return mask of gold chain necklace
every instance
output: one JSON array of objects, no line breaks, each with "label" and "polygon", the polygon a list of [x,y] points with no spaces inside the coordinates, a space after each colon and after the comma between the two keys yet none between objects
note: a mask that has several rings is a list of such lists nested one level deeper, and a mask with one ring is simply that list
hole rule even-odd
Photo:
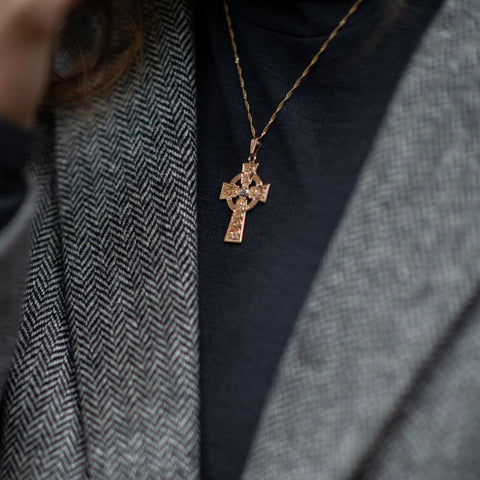
[{"label": "gold chain necklace", "polygon": [[356,0],[348,12],[341,20],[325,41],[279,104],[260,134],[257,136],[248,99],[239,58],[227,0],[223,0],[225,14],[238,75],[252,136],[250,144],[250,154],[247,162],[243,164],[241,173],[237,175],[228,183],[223,183],[220,196],[220,200],[226,200],[233,213],[225,236],[223,241],[231,243],[241,243],[245,224],[246,212],[252,209],[260,202],[266,203],[270,184],[264,184],[256,172],[258,167],[257,154],[268,131],[287,101],[288,101],[331,42],[348,20],[356,11],[363,0]]}]

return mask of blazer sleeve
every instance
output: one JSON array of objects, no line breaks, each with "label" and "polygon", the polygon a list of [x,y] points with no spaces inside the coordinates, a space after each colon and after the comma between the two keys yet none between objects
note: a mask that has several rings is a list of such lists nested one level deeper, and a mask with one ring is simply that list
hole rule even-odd
[{"label": "blazer sleeve", "polygon": [[28,159],[32,141],[30,136],[21,130],[0,121],[0,185],[2,189],[0,193],[6,201],[2,203],[2,222],[0,232],[0,395],[3,391],[13,350],[17,337],[21,311],[21,303],[28,263],[30,228],[35,206],[35,195],[32,182],[23,181],[23,171]]}]

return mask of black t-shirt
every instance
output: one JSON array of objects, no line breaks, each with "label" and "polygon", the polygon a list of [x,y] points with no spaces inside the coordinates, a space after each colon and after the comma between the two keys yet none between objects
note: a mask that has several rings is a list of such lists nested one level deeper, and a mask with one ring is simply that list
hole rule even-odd
[{"label": "black t-shirt", "polygon": [[[411,1],[403,13],[381,38],[387,13],[385,0],[366,0],[329,47],[277,118],[266,136],[258,156],[258,173],[263,182],[271,185],[267,201],[247,213],[243,244],[227,244],[223,240],[232,212],[219,196],[222,185],[240,172],[248,154],[250,131],[235,66],[221,1],[205,0],[197,4],[198,92],[198,192],[202,463],[202,478],[210,480],[230,480],[239,478],[274,372],[313,279],[354,187],[395,87],[426,26],[440,4],[440,0]],[[352,0],[230,0],[229,4],[248,96],[256,130],[261,131],[283,96],[351,5]]]}]

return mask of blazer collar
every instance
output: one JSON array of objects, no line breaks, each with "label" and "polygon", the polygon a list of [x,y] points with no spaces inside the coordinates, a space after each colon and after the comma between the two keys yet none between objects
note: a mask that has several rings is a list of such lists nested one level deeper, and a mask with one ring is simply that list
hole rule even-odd
[{"label": "blazer collar", "polygon": [[186,0],[146,2],[147,33],[143,68],[131,72],[128,79],[109,98],[59,114],[56,124],[58,137],[56,148],[59,202],[65,272],[65,293],[74,364],[85,447],[87,472],[94,478],[197,478],[199,473],[198,380],[198,333],[196,245],[196,135],[193,33],[190,2]]},{"label": "blazer collar", "polygon": [[398,88],[350,202],[328,250],[280,364],[264,410],[243,476],[243,480],[345,478],[374,451],[384,427],[401,406],[405,395],[414,388],[417,375],[462,317],[464,309],[479,287],[480,212],[480,130],[478,125],[480,68],[480,15],[471,0],[447,0],[428,29]]}]

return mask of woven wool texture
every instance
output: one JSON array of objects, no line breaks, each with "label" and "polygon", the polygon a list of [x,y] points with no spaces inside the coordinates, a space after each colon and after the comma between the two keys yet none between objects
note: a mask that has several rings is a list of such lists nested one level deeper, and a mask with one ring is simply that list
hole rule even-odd
[{"label": "woven wool texture", "polygon": [[427,33],[402,80],[345,215],[334,237],[285,353],[266,406],[243,479],[248,480],[312,480],[357,478],[406,479],[477,479],[480,471],[478,457],[480,445],[479,375],[480,357],[480,182],[480,13],[476,1],[447,0]]},{"label": "woven wool texture", "polygon": [[107,479],[196,479],[199,469],[197,307],[196,303],[195,116],[193,29],[189,10],[183,1],[151,3],[146,17],[158,20],[146,39],[146,63],[140,77],[134,72],[109,100],[57,116],[55,151],[36,162],[35,171],[41,194],[34,225],[34,240],[23,326],[2,411],[1,479],[79,479],[84,477]]},{"label": "woven wool texture", "polygon": [[[38,195],[23,320],[1,408],[0,479],[28,479],[171,479],[194,480],[199,478],[197,266],[196,249],[196,137],[193,29],[189,0],[164,0],[147,4],[147,17],[156,20],[146,39],[145,67],[132,73],[109,99],[55,116],[55,141],[46,141],[33,166]],[[475,0],[446,0],[403,77],[350,203],[323,262],[277,372],[243,476],[244,480],[305,480],[374,479],[469,480],[478,478],[480,366],[480,218],[480,12]],[[6,237],[0,245],[0,265],[16,271],[10,260],[21,252]],[[2,310],[0,320],[13,325],[18,321]],[[17,234],[28,221],[28,212],[18,219]],[[0,282],[12,281],[0,270]]]}]

